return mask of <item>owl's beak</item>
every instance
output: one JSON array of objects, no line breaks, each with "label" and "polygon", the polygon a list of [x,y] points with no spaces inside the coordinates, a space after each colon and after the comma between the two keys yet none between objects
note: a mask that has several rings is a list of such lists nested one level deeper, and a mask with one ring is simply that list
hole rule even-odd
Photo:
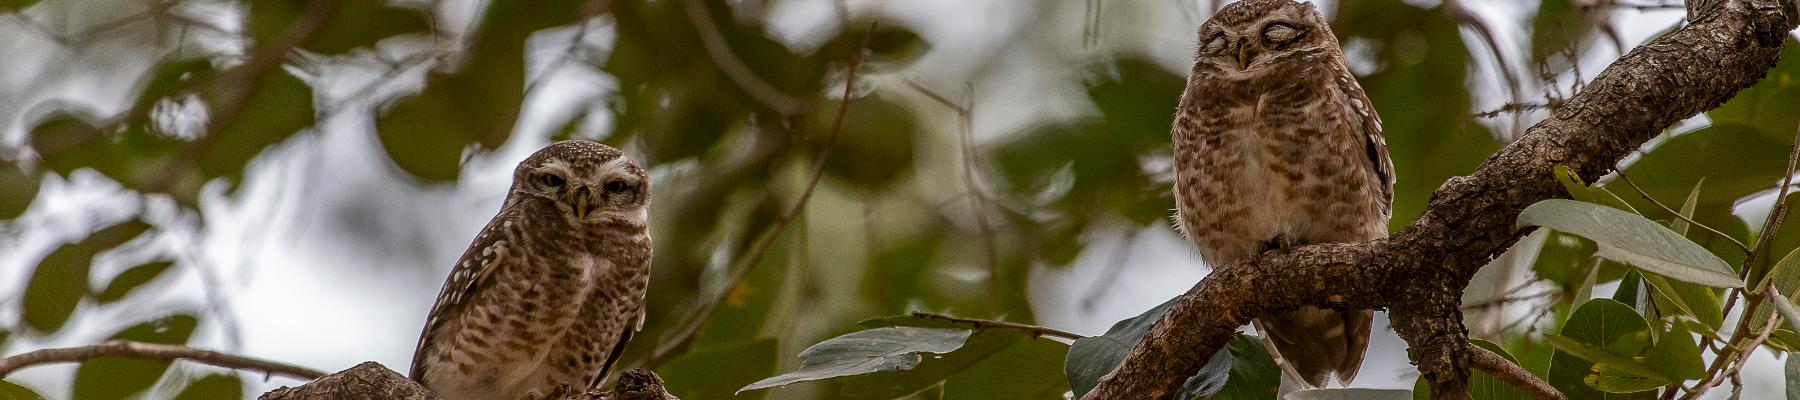
[{"label": "owl's beak", "polygon": [[591,198],[591,192],[589,188],[585,186],[581,186],[571,194],[570,202],[578,219],[585,219],[589,211],[589,205]]},{"label": "owl's beak", "polygon": [[1238,46],[1237,58],[1239,71],[1246,69],[1251,57],[1247,43],[1240,42]]}]

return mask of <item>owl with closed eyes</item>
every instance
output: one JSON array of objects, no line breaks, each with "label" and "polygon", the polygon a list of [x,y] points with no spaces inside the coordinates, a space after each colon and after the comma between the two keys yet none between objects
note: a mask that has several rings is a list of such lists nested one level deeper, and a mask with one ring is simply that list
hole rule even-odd
[{"label": "owl with closed eyes", "polygon": [[[1172,127],[1174,183],[1178,227],[1208,264],[1223,265],[1250,258],[1265,250],[1303,244],[1363,241],[1386,237],[1392,202],[1394,174],[1375,110],[1346,65],[1336,37],[1312,4],[1285,0],[1245,0],[1223,8],[1199,28],[1197,54]],[[1353,380],[1362,362],[1370,332],[1371,311],[1305,306],[1293,311],[1262,316],[1253,323],[1290,380],[1321,388],[1333,376],[1345,384]]]},{"label": "owl with closed eyes", "polygon": [[552,144],[517,164],[505,203],[454,266],[427,318],[410,370],[409,376],[445,399],[539,399],[584,391],[602,382],[632,336],[642,327],[651,261],[648,216],[651,182],[643,169],[617,149],[592,141],[570,140]]}]

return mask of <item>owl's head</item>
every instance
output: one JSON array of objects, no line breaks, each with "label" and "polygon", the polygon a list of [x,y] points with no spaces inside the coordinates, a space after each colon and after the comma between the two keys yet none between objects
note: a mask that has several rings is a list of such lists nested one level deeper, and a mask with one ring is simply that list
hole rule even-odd
[{"label": "owl's head", "polygon": [[1317,63],[1321,55],[1332,55],[1338,47],[1337,40],[1324,20],[1311,3],[1302,3],[1291,0],[1247,0],[1227,5],[1199,28],[1197,61],[1200,66],[1211,66],[1229,74],[1289,69],[1275,67]]},{"label": "owl's head", "polygon": [[507,200],[508,206],[530,198],[541,199],[553,204],[558,211],[573,224],[618,223],[641,225],[646,223],[650,198],[650,181],[645,171],[622,152],[610,146],[587,140],[566,140],[554,143],[538,151],[520,163],[515,169],[512,189]]}]

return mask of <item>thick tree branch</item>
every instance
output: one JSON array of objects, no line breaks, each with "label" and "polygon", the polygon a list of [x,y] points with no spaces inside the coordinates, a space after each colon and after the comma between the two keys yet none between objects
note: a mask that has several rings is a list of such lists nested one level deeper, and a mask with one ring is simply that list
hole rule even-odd
[{"label": "thick tree branch", "polygon": [[209,365],[232,369],[256,371],[274,375],[282,375],[305,380],[316,379],[326,374],[321,372],[288,364],[192,348],[185,346],[114,340],[95,345],[67,348],[43,349],[11,356],[0,359],[0,377],[4,377],[21,368],[42,364],[85,361],[97,357],[120,357],[165,360],[183,359]]},{"label": "thick tree branch", "polygon": [[1692,24],[1637,48],[1613,63],[1551,117],[1534,125],[1519,140],[1488,159],[1471,176],[1452,178],[1437,189],[1424,215],[1391,238],[1361,243],[1303,246],[1287,254],[1264,254],[1258,262],[1246,261],[1219,266],[1168,311],[1120,365],[1084,399],[1166,398],[1226,343],[1235,330],[1255,317],[1308,304],[1356,309],[1388,307],[1395,331],[1410,344],[1408,352],[1437,399],[1465,399],[1468,370],[1474,356],[1457,306],[1464,287],[1475,272],[1526,232],[1513,225],[1520,210],[1542,199],[1567,197],[1552,176],[1555,164],[1570,165],[1585,178],[1596,178],[1627,154],[1675,122],[1716,107],[1761,79],[1776,64],[1787,32],[1800,22],[1791,0],[1715,0],[1693,14]]}]

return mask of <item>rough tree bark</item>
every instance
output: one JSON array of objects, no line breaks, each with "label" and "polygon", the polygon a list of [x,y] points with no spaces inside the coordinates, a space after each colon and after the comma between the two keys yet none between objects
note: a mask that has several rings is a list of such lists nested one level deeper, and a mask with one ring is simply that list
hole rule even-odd
[{"label": "rough tree bark", "polygon": [[1632,50],[1611,65],[1551,117],[1534,125],[1516,142],[1490,157],[1471,176],[1452,178],[1436,190],[1423,217],[1388,239],[1360,243],[1302,246],[1287,254],[1266,254],[1258,260],[1219,266],[1172,307],[1112,373],[1083,399],[1167,399],[1247,322],[1255,317],[1304,305],[1388,310],[1396,333],[1408,343],[1408,353],[1437,399],[1464,399],[1472,354],[1458,306],[1472,275],[1526,232],[1513,224],[1520,210],[1537,201],[1567,196],[1553,177],[1554,165],[1569,165],[1590,181],[1611,169],[1617,161],[1675,122],[1714,108],[1763,78],[1776,63],[1786,36],[1800,21],[1794,0],[1715,0],[1691,3],[1689,25]]}]

